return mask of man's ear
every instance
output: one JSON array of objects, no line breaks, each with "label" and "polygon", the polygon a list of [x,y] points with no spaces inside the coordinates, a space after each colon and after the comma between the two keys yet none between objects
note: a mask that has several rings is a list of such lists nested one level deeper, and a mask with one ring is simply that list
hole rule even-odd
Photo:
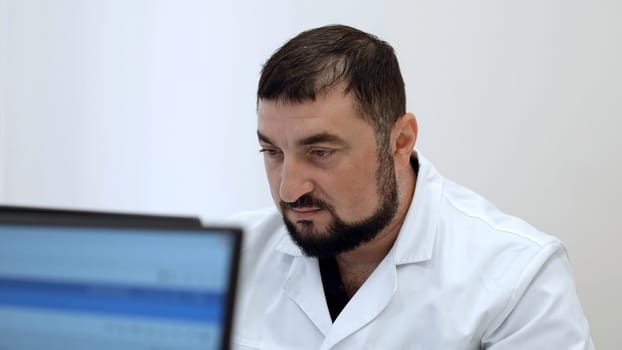
[{"label": "man's ear", "polygon": [[410,158],[417,140],[418,130],[418,126],[415,115],[411,113],[406,113],[397,120],[393,127],[391,135],[391,142],[394,160],[396,168],[401,168],[405,166],[410,166]]}]

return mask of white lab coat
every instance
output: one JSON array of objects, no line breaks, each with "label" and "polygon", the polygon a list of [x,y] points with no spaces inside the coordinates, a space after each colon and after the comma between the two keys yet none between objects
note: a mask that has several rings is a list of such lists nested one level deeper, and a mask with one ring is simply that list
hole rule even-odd
[{"label": "white lab coat", "polygon": [[414,198],[396,242],[385,258],[352,298],[333,324],[326,304],[317,260],[304,256],[288,235],[278,212],[273,209],[242,214],[233,219],[246,227],[232,349],[383,349],[450,349],[530,350],[535,349],[568,350],[593,349],[589,328],[578,299],[565,249],[559,240],[537,230],[520,219],[504,214],[473,192],[443,178],[425,158],[419,155],[420,168]]}]

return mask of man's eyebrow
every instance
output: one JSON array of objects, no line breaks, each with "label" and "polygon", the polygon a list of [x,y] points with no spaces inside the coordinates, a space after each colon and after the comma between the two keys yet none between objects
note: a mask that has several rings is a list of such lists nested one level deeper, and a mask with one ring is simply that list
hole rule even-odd
[{"label": "man's eyebrow", "polygon": [[344,140],[336,135],[326,132],[321,133],[309,136],[302,139],[298,142],[301,145],[306,146],[315,144],[320,143],[329,143],[341,145],[345,144]]},{"label": "man's eyebrow", "polygon": [[264,135],[263,135],[258,129],[257,134],[259,141],[264,143],[271,144],[271,145],[274,144],[268,137]]},{"label": "man's eyebrow", "polygon": [[[340,145],[345,145],[346,142],[341,138],[336,135],[327,132],[323,132],[306,137],[297,142],[300,146],[307,146],[319,143],[330,143]],[[259,141],[271,145],[275,144],[267,137],[258,130],[257,134]]]}]

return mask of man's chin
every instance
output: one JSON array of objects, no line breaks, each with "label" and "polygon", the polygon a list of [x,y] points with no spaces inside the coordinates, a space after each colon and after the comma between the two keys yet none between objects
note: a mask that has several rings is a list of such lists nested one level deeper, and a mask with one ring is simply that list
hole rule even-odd
[{"label": "man's chin", "polygon": [[289,217],[283,216],[284,220],[291,234],[302,240],[315,240],[315,239],[327,237],[330,234],[328,233],[330,224],[326,224],[324,225],[317,221],[320,220],[302,220],[292,221]]},{"label": "man's chin", "polygon": [[321,226],[314,220],[300,220],[293,223],[294,228],[296,229],[297,235],[303,238],[307,238],[309,239],[325,237],[328,235],[327,231],[327,227]]}]

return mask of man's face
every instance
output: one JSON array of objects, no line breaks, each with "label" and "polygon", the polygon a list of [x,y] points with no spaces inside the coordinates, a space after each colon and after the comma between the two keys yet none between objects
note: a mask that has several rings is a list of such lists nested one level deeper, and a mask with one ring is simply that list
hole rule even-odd
[{"label": "man's face", "polygon": [[351,250],[372,239],[389,224],[397,209],[397,190],[393,160],[389,151],[378,152],[373,128],[359,115],[351,95],[343,93],[341,89],[335,88],[325,95],[318,96],[315,101],[295,102],[284,103],[270,100],[260,100],[258,107],[258,134],[273,199],[282,214],[290,235],[306,254],[312,256],[332,256]]}]

